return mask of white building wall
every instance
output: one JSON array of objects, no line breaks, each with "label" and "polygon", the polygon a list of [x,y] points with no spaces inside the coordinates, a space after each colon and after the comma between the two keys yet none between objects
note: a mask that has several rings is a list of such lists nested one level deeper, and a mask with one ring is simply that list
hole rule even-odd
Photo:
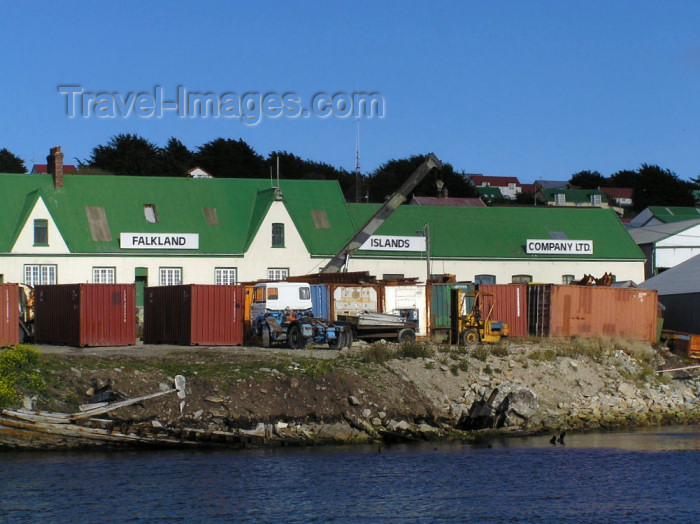
[{"label": "white building wall", "polygon": [[[39,198],[25,223],[12,248],[10,253],[52,254],[64,254],[69,253],[68,248],[42,198]],[[45,246],[34,246],[34,220],[47,220],[49,245]]]},{"label": "white building wall", "polygon": [[691,258],[696,255],[700,254],[700,225],[697,225],[657,242],[655,248],[655,268],[668,268],[673,267]]}]

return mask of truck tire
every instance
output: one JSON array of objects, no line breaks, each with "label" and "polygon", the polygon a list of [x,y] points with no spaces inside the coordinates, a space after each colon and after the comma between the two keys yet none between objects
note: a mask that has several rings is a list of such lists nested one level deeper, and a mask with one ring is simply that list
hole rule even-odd
[{"label": "truck tire", "polygon": [[306,339],[302,336],[300,326],[294,324],[289,327],[288,336],[288,344],[291,349],[303,349],[307,343]]},{"label": "truck tire", "polygon": [[329,348],[333,350],[339,350],[347,345],[346,340],[346,332],[341,332],[337,334],[337,338],[329,342]]},{"label": "truck tire", "polygon": [[412,342],[416,340],[416,334],[414,330],[410,328],[405,328],[400,330],[398,334],[397,339],[399,343],[408,342]]},{"label": "truck tire", "polygon": [[262,333],[262,346],[265,348],[270,348],[271,346],[271,336],[270,327],[267,325],[263,325],[261,329]]},{"label": "truck tire", "polygon": [[462,332],[460,336],[460,341],[462,345],[467,346],[472,346],[476,345],[479,341],[479,336],[477,331],[473,328],[469,328]]}]

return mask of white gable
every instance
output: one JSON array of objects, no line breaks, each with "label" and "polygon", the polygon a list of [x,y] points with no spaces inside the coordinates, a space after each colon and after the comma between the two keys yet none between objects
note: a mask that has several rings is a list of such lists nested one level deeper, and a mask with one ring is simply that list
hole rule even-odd
[{"label": "white gable", "polygon": [[[70,252],[56,224],[47,208],[43,199],[39,197],[36,202],[13,246],[10,252],[14,254],[66,254]],[[34,229],[36,220],[45,220],[48,228],[48,243],[45,245],[35,245]]]}]

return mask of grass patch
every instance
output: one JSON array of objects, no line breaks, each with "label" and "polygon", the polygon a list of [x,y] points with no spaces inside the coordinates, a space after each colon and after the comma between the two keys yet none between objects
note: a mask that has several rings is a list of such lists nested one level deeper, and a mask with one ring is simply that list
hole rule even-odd
[{"label": "grass patch", "polygon": [[486,361],[490,353],[489,348],[483,345],[481,345],[472,349],[470,353],[471,357],[484,362]]},{"label": "grass patch", "polygon": [[8,406],[19,400],[22,394],[32,395],[41,394],[46,390],[46,384],[38,368],[41,352],[36,347],[28,345],[18,345],[0,350],[0,406]]},{"label": "grass patch", "polygon": [[430,358],[434,356],[435,352],[432,344],[424,342],[412,341],[408,341],[400,344],[396,355],[400,358]]},{"label": "grass patch", "polygon": [[460,370],[459,365],[455,364],[454,364],[449,367],[450,371],[454,376],[458,376]]}]

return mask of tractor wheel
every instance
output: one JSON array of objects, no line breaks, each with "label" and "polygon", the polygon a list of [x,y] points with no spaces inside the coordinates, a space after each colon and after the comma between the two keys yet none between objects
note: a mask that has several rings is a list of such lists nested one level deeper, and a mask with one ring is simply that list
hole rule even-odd
[{"label": "tractor wheel", "polygon": [[306,339],[302,336],[300,327],[295,324],[290,326],[288,334],[288,344],[291,349],[303,349],[306,344]]},{"label": "tractor wheel", "polygon": [[479,341],[479,336],[477,331],[473,328],[469,328],[461,333],[460,340],[462,345],[467,346],[472,346],[476,345]]},{"label": "tractor wheel", "polygon": [[330,349],[335,350],[339,350],[346,346],[346,332],[339,332],[334,340],[330,341],[329,344]]},{"label": "tractor wheel", "polygon": [[271,346],[271,336],[270,327],[267,325],[263,325],[261,331],[262,329],[262,346],[265,348],[270,348]]},{"label": "tractor wheel", "polygon": [[405,328],[400,330],[398,334],[397,339],[399,343],[408,342],[412,342],[416,340],[416,334],[414,330],[409,328]]}]

